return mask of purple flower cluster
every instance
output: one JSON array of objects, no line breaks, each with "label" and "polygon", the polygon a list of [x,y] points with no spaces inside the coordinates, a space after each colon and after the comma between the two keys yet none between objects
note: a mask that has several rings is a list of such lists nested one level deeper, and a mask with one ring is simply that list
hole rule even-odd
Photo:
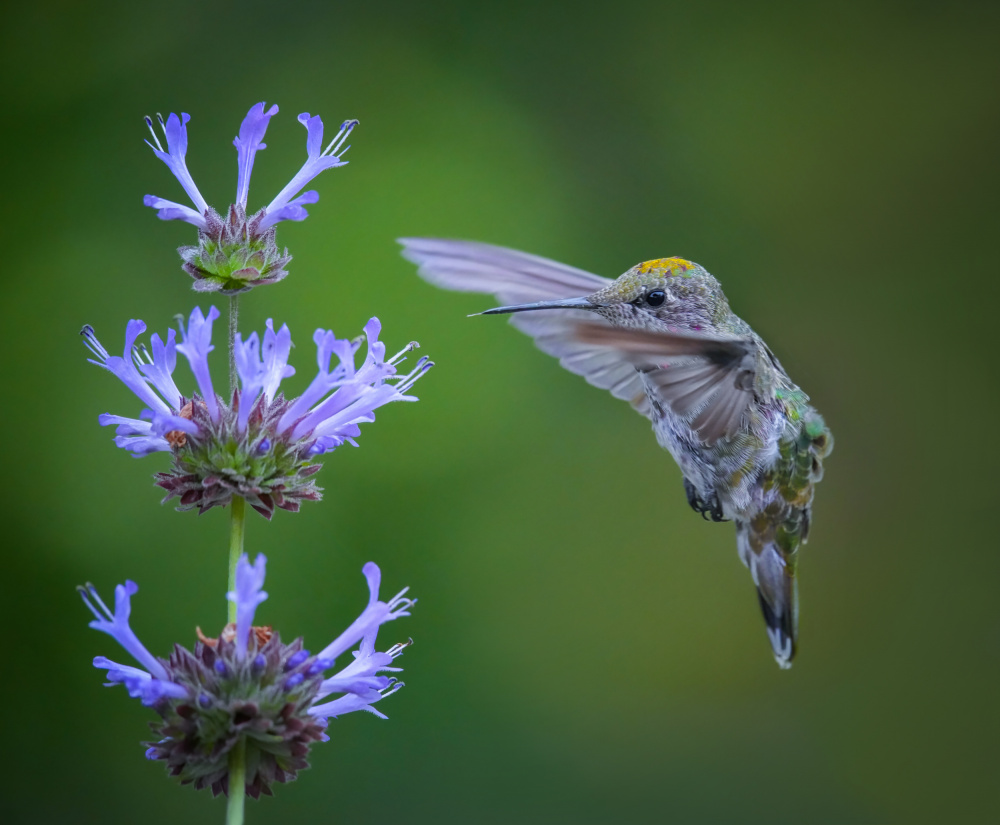
[{"label": "purple flower cluster", "polygon": [[[350,147],[344,145],[358,120],[344,121],[334,138],[323,148],[324,125],[320,117],[304,113],[297,118],[307,129],[307,160],[293,178],[264,209],[258,228],[261,232],[283,220],[301,221],[308,216],[305,205],[317,203],[320,195],[313,189],[295,197],[305,186],[326,169],[347,165],[342,157]],[[154,142],[146,141],[156,156],[164,162],[184,189],[195,208],[153,195],[144,196],[144,204],[158,210],[158,217],[164,220],[183,220],[201,229],[207,228],[206,214],[211,208],[199,191],[187,167],[186,158],[188,142],[187,127],[190,117],[187,113],[171,114],[165,120],[158,116],[158,121],[167,145],[165,150],[150,118],[145,118]],[[242,123],[238,135],[233,142],[238,154],[238,178],[235,204],[246,210],[251,176],[256,153],[266,148],[263,138],[270,120],[279,110],[276,104],[266,110],[262,101],[251,108]]]},{"label": "purple flower cluster", "polygon": [[[269,319],[262,340],[255,331],[245,340],[237,334],[234,353],[240,388],[228,402],[215,392],[209,369],[213,323],[220,315],[213,306],[206,316],[196,307],[186,326],[180,325],[181,342],[172,328],[165,339],[153,333],[149,348],[135,343],[147,326],[138,319],[127,324],[123,356],[110,355],[88,325],[81,333],[95,358],[89,360],[115,374],[146,406],[137,418],[103,413],[98,423],[117,426],[115,443],[138,458],[154,452],[171,452],[174,462],[171,472],[159,474],[157,483],[180,501],[180,508],[204,510],[228,504],[238,494],[269,519],[275,507],[296,511],[301,500],[317,500],[320,495],[312,477],[320,468],[315,458],[347,442],[355,446],[360,423],[374,421],[375,409],[390,402],[417,400],[407,392],[434,363],[422,356],[406,374],[397,368],[417,343],[412,343],[388,359],[380,336],[381,324],[373,317],[364,327],[367,352],[360,366],[355,363],[361,340],[338,339],[331,330],[315,330],[318,372],[302,396],[288,401],[278,390],[283,379],[295,374],[288,362],[292,341],[287,324],[276,330]],[[198,391],[183,395],[173,378],[178,352],[188,360]]]},{"label": "purple flower cluster", "polygon": [[302,221],[308,216],[306,205],[317,203],[320,195],[313,189],[299,194],[320,172],[347,164],[342,158],[350,147],[345,143],[358,121],[345,120],[333,139],[323,147],[324,126],[320,117],[304,113],[297,118],[307,129],[307,158],[301,168],[267,206],[248,217],[247,205],[251,175],[257,152],[266,148],[263,138],[270,120],[278,111],[276,104],[265,110],[264,102],[253,105],[244,119],[234,143],[237,150],[238,175],[235,201],[223,216],[208,204],[195,183],[186,163],[188,113],[170,114],[165,121],[158,115],[158,122],[166,145],[165,149],[150,117],[145,118],[153,141],[146,141],[157,157],[167,165],[189,197],[194,207],[152,195],[145,195],[144,205],[157,209],[160,219],[186,221],[199,229],[199,245],[179,248],[184,270],[195,280],[196,291],[220,291],[226,294],[234,294],[283,279],[288,274],[284,267],[292,258],[276,246],[274,226],[284,220]]},{"label": "purple flower cluster", "polygon": [[[305,758],[313,741],[326,741],[327,720],[361,709],[386,719],[373,705],[401,688],[403,683],[383,673],[401,671],[392,664],[410,642],[395,645],[381,653],[374,648],[380,625],[407,615],[417,600],[406,597],[406,588],[384,603],[379,598],[381,572],[371,561],[362,568],[370,590],[369,604],[355,621],[315,656],[303,648],[301,638],[285,645],[270,626],[253,626],[255,611],[264,599],[265,556],[259,555],[252,566],[245,554],[236,566],[235,590],[226,595],[236,606],[236,622],[227,626],[216,640],[201,636],[192,651],[177,645],[168,660],[153,656],[129,627],[130,599],[139,589],[132,580],[116,587],[113,611],[101,599],[92,584],[79,589],[85,603],[96,618],[89,626],[112,636],[142,667],[120,664],[100,655],[93,660],[94,666],[107,672],[107,685],[124,684],[130,694],[155,710],[163,721],[153,726],[160,740],[148,743],[147,758],[165,761],[171,774],[198,788],[211,787],[214,794],[228,793],[229,753],[242,738],[247,744],[246,793],[253,797],[270,793],[272,783],[294,780],[297,771],[309,766]],[[326,677],[339,657],[360,642],[349,665]]]}]

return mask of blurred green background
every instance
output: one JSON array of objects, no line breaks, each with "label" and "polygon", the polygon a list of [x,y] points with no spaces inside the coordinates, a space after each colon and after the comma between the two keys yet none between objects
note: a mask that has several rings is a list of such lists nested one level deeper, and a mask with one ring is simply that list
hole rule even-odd
[{"label": "blurred green background", "polygon": [[[421,601],[413,617],[382,632],[384,646],[412,634],[403,692],[382,704],[391,721],[356,713],[336,721],[299,781],[248,807],[247,821],[560,823],[996,821],[998,651],[996,485],[999,6],[994,3],[447,3],[43,3],[8,7],[2,31],[4,238],[4,603],[7,624],[3,820],[10,823],[221,822],[224,802],[176,785],[139,747],[152,715],[89,665],[96,653],[123,658],[111,639],[91,631],[73,585],[91,579],[106,593],[127,576],[139,582],[133,627],[157,654],[223,622],[227,513],[175,514],[149,481],[165,457],[132,460],[95,424],[99,412],[138,413],[140,404],[111,376],[89,365],[76,330],[87,321],[115,348],[130,317],[161,331],[197,301],[173,249],[194,239],[191,226],[161,222],[140,201],[145,193],[184,200],[179,186],[144,144],[144,113],[190,112],[188,165],[210,203],[228,205],[236,183],[233,137],[250,104],[279,103],[255,169],[249,205],[266,204],[305,157],[299,111],[360,119],[346,168],[323,174],[309,220],[278,229],[294,257],[287,281],[244,298],[244,329],[287,320],[296,339],[294,392],[311,376],[316,326],[353,337],[377,313],[390,348],[416,338],[439,365],[418,387],[419,404],[385,407],[354,448],[331,454],[320,476],[325,501],[249,524],[247,549],[270,557],[263,620],[317,649],[356,616],[367,599],[360,565],[378,560],[388,594],[408,583]],[[613,277],[642,259],[678,254],[705,264],[824,414],[836,436],[801,566],[801,654],[790,673],[773,664],[749,576],[736,558],[732,526],[706,524],[687,508],[678,471],[633,410],[565,371],[499,318],[466,318],[491,300],[432,289],[399,257],[394,237],[426,234],[476,239],[521,248]]]}]

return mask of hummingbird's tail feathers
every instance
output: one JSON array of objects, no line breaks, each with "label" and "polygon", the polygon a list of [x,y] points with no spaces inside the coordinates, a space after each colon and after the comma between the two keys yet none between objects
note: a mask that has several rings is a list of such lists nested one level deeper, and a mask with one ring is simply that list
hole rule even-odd
[{"label": "hummingbird's tail feathers", "polygon": [[[758,597],[768,634],[776,661],[782,669],[790,668],[797,649],[798,600],[797,587],[797,579],[792,575],[787,575],[778,564],[768,571],[774,574],[774,580],[758,587]],[[770,558],[760,564],[761,568],[769,569],[778,556],[772,553]]]},{"label": "hummingbird's tail feathers", "polygon": [[418,265],[418,273],[430,283],[452,290],[495,294],[502,303],[509,305],[586,296],[606,287],[611,280],[552,260],[499,246],[476,242],[448,239],[426,238],[399,238],[403,257]]},{"label": "hummingbird's tail feathers", "polygon": [[794,554],[788,557],[775,542],[773,530],[766,530],[771,536],[770,540],[754,530],[749,522],[739,521],[737,525],[737,540],[740,558],[749,569],[754,580],[768,636],[777,664],[783,669],[790,668],[797,649],[798,619],[798,596]]}]

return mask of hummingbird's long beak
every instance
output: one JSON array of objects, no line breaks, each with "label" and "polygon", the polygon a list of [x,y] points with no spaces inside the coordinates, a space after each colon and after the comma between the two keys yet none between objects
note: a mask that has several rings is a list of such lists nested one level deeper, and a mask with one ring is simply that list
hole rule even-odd
[{"label": "hummingbird's long beak", "polygon": [[599,306],[593,303],[586,297],[550,301],[546,301],[493,308],[479,313],[474,313],[467,317],[494,314],[505,314],[536,310],[569,308],[589,310],[596,310]]}]

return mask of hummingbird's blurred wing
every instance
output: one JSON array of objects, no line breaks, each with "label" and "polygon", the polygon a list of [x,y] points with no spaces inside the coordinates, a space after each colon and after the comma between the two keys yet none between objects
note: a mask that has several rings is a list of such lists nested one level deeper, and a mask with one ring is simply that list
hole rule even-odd
[{"label": "hummingbird's blurred wing", "polygon": [[578,324],[576,331],[578,339],[588,344],[606,347],[618,352],[646,378],[657,403],[667,406],[674,414],[685,420],[701,439],[710,445],[737,432],[752,401],[756,372],[756,352],[752,338],[733,338],[610,327],[606,325]]},{"label": "hummingbird's blurred wing", "polygon": [[[429,238],[401,238],[402,256],[418,265],[418,274],[430,283],[452,290],[494,294],[502,304],[510,305],[586,296],[606,287],[612,280],[548,259],[506,248],[478,242]],[[588,382],[630,402],[637,411],[649,418],[651,411],[641,378],[630,361],[614,350],[580,341],[575,334],[581,315],[579,310],[550,309],[543,312],[520,313],[511,316],[510,323],[533,338],[540,349],[560,360],[561,365],[570,371],[583,376]]]},{"label": "hummingbird's blurred wing", "polygon": [[450,290],[490,293],[495,294],[503,304],[515,304],[588,295],[607,286],[611,280],[545,258],[498,246],[477,242],[430,238],[401,238],[397,241],[404,246],[402,256],[419,265],[419,274],[430,283]]}]

